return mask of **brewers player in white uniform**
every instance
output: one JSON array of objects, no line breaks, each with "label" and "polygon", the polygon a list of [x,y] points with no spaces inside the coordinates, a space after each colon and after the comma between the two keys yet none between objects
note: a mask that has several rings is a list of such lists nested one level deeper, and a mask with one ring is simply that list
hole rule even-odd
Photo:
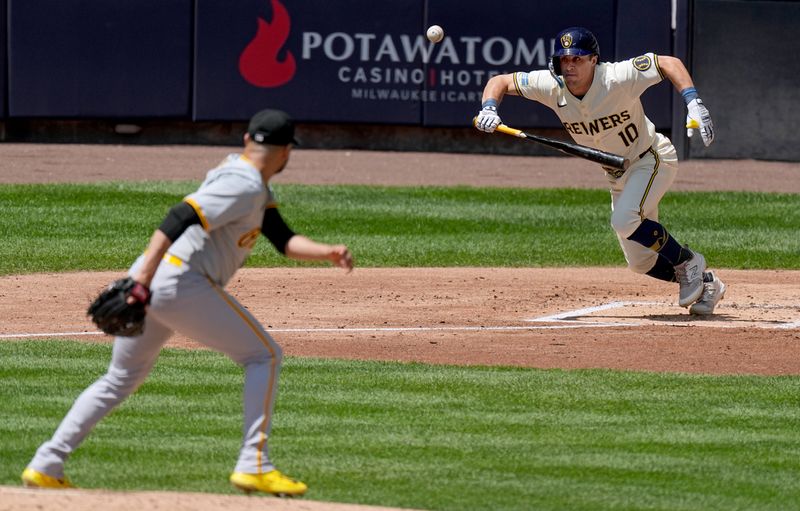
[{"label": "brewers player in white uniform", "polygon": [[106,374],[85,390],[76,401],[51,439],[40,447],[21,477],[27,486],[54,488],[71,487],[64,474],[64,462],[101,419],[139,387],[150,371],[162,347],[175,331],[226,354],[245,369],[243,437],[238,461],[229,480],[236,486],[247,491],[261,491],[277,495],[303,495],[307,485],[283,475],[270,463],[267,447],[282,358],[281,348],[249,312],[224,290],[226,284],[249,255],[260,234],[264,234],[285,256],[297,259],[326,260],[349,271],[353,266],[352,256],[346,246],[319,243],[291,231],[278,213],[269,184],[270,178],[286,166],[294,142],[294,124],[286,114],[277,110],[264,110],[254,116],[244,137],[244,153],[230,155],[216,168],[210,171],[198,190],[171,209],[164,221],[152,236],[147,250],[129,270],[133,279],[151,290],[151,299],[142,336],[115,338],[111,363]]},{"label": "brewers player in white uniform", "polygon": [[697,128],[706,147],[713,141],[714,133],[710,115],[699,97],[688,72],[679,59],[650,53],[622,62],[610,63],[599,62],[599,46],[593,34],[583,27],[572,27],[559,32],[549,71],[516,72],[490,78],[484,89],[481,110],[476,120],[476,128],[492,133],[501,122],[497,109],[504,95],[516,95],[542,103],[554,111],[567,131],[577,143],[621,155],[632,162],[627,171],[605,170],[611,187],[612,207],[611,224],[617,236],[630,269],[662,280],[679,282],[679,306],[690,307],[691,314],[710,315],[726,290],[725,284],[711,271],[707,271],[705,256],[678,243],[658,220],[658,204],[674,180],[677,170],[676,152],[670,140],[656,131],[654,125],[645,115],[639,97],[647,88],[668,78],[685,99],[688,108],[687,125],[689,137]]}]

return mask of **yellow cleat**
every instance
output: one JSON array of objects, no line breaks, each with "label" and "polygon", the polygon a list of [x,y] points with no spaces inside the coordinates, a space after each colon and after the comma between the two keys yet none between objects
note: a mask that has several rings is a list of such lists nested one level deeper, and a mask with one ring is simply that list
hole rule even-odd
[{"label": "yellow cleat", "polygon": [[65,489],[74,488],[67,478],[59,479],[48,475],[30,468],[26,468],[23,472],[21,478],[25,487],[34,488],[61,489]]},{"label": "yellow cleat", "polygon": [[271,494],[277,496],[302,496],[307,490],[307,485],[302,482],[289,478],[277,470],[273,470],[263,474],[253,474],[238,472],[231,473],[230,482],[236,487],[247,493],[258,491]]}]

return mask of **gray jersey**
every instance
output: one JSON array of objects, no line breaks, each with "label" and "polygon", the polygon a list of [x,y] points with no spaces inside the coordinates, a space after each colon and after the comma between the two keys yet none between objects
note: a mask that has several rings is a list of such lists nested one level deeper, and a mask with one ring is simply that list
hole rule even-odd
[{"label": "gray jersey", "polygon": [[193,270],[204,274],[222,287],[245,262],[260,234],[265,208],[274,205],[274,196],[271,189],[265,186],[260,173],[246,158],[238,154],[231,154],[216,168],[208,172],[207,177],[197,191],[187,196],[184,200],[193,207],[202,223],[191,226],[169,247],[169,253],[187,263]]},{"label": "gray jersey", "polygon": [[[632,59],[615,63],[599,63],[596,67],[591,87],[581,100],[573,95],[565,88],[560,89],[556,81],[548,71],[517,72],[513,74],[514,83],[518,94],[528,99],[537,101],[551,108],[561,120],[564,127],[577,143],[621,155],[632,160],[655,143],[655,126],[645,115],[639,97],[650,86],[660,82],[663,78],[656,55],[651,52]],[[558,106],[559,95],[564,97],[566,105]]]}]

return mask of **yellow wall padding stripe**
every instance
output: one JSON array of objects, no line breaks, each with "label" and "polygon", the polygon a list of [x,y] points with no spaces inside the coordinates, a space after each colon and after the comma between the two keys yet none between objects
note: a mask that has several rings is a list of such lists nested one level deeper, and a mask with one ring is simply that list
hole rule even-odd
[{"label": "yellow wall padding stripe", "polygon": [[201,222],[201,224],[204,230],[207,231],[209,230],[209,225],[207,220],[203,213],[201,206],[192,198],[187,198],[183,200],[192,207],[198,216]]},{"label": "yellow wall padding stripe", "polygon": [[639,206],[639,215],[642,220],[644,219],[643,212],[643,207],[650,190],[652,186],[654,180],[657,175],[660,162],[659,156],[657,152],[651,147],[649,151],[654,157],[655,161],[655,165],[650,179],[641,199]]},{"label": "yellow wall padding stripe", "polygon": [[237,314],[248,326],[262,343],[269,351],[271,356],[270,365],[270,378],[263,406],[264,408],[264,420],[261,425],[260,438],[257,448],[257,455],[258,473],[262,474],[262,456],[264,445],[267,439],[266,428],[270,421],[270,411],[272,407],[272,398],[276,380],[276,371],[278,362],[274,348],[270,339],[264,336],[261,330],[242,310],[240,306],[222,289],[217,286],[212,280],[207,278],[212,287],[220,296]]}]

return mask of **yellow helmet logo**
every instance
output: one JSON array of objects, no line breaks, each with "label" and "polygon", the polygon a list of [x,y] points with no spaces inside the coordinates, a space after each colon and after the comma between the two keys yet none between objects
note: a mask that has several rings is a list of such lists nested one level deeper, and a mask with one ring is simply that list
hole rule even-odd
[{"label": "yellow helmet logo", "polygon": [[571,34],[565,34],[561,37],[560,41],[563,48],[569,48],[572,44],[573,40]]}]

